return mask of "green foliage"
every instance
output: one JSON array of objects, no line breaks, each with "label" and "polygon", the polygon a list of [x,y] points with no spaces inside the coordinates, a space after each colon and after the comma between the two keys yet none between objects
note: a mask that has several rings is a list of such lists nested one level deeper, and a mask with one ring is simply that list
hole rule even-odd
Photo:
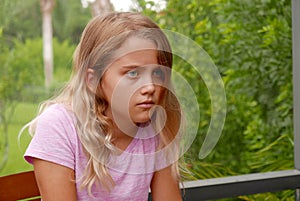
[{"label": "green foliage", "polygon": [[265,200],[274,201],[293,201],[295,200],[294,191],[288,190],[287,191],[283,191],[279,193],[266,193],[253,195],[247,196],[238,196],[239,200],[252,201],[267,201]]},{"label": "green foliage", "polygon": [[69,40],[65,40],[61,42],[55,38],[53,41],[54,57],[54,84],[56,83],[60,83],[64,82],[68,80],[71,74],[72,69],[72,65],[73,59],[72,59],[74,51],[75,51],[75,45],[71,44]]},{"label": "green foliage", "polygon": [[[5,64],[0,67],[1,71],[0,92],[0,100],[23,100],[22,95],[26,96],[30,96],[30,94],[22,93],[24,89],[30,88],[30,90],[35,86],[37,90],[43,86],[44,80],[43,72],[42,49],[42,41],[41,37],[36,39],[28,39],[23,43],[19,41],[15,41],[13,50],[6,49],[0,56],[1,63]],[[72,57],[73,51],[74,53],[75,46],[66,41],[60,43],[58,40],[54,39],[53,41],[54,55],[54,72],[55,76],[54,85],[59,85],[68,79],[71,73]]]},{"label": "green foliage", "polygon": [[61,1],[56,1],[56,3],[55,7],[53,11],[53,24],[54,36],[58,38],[61,41],[67,40],[73,43],[78,43],[82,32],[86,24],[90,19],[91,17],[90,10],[87,8],[83,8],[80,0],[75,1],[71,0],[59,0]]},{"label": "green foliage", "polygon": [[205,179],[212,178],[224,177],[226,176],[233,175],[236,174],[229,169],[231,168],[227,168],[222,165],[223,164],[215,163],[207,163],[199,161],[189,161],[186,166],[188,171],[182,173],[184,179],[187,180]]},{"label": "green foliage", "polygon": [[16,0],[5,0],[0,2],[1,15],[0,20],[0,73],[0,153],[0,171],[7,159],[9,147],[9,132],[11,123],[15,109],[19,101],[38,102],[49,97],[53,90],[61,86],[62,83],[68,79],[71,73],[72,56],[75,46],[69,42],[78,41],[83,27],[90,17],[89,11],[81,7],[80,1],[73,2],[65,0],[56,2],[57,9],[53,15],[54,33],[59,40],[54,38],[53,42],[54,52],[54,83],[50,90],[45,90],[43,83],[44,79],[42,53],[42,44],[41,35],[42,19],[40,9],[40,0],[34,0],[20,1]]},{"label": "green foliage", "polygon": [[[42,33],[42,14],[40,8],[40,0],[28,0],[24,1],[14,0],[4,0],[0,2],[1,13],[0,22],[0,27],[3,27],[3,30],[5,38],[5,45],[12,47],[15,40],[19,40],[24,42],[27,39],[31,39],[41,37]],[[91,17],[90,10],[81,6],[81,1],[63,0],[55,1],[55,5],[52,16],[53,31],[54,37],[58,38],[61,41],[67,40],[73,43],[77,43],[78,42],[84,27]]]},{"label": "green foliage", "polygon": [[0,18],[2,20],[0,26],[2,25],[3,27],[5,39],[5,44],[11,47],[15,40],[19,40],[23,41],[28,38],[32,38],[41,35],[41,27],[42,21],[40,13],[40,9],[39,0],[28,0],[24,1],[14,0],[4,0],[4,5],[3,5],[1,14],[5,17]]},{"label": "green foliage", "polygon": [[[228,63],[227,69],[232,72],[228,78],[227,87],[228,95],[238,97],[244,96],[247,100],[238,103],[240,105],[249,102],[255,103],[252,108],[248,107],[248,112],[252,110],[251,115],[247,117],[246,126],[243,130],[243,136],[242,141],[246,149],[241,156],[248,165],[249,172],[258,171],[286,169],[293,168],[293,155],[289,153],[293,150],[293,144],[289,143],[292,138],[292,92],[291,90],[292,82],[291,46],[290,1],[266,1],[262,2],[254,1],[230,1],[225,11],[230,12],[233,16],[229,22],[233,21],[236,28],[231,39],[222,43],[221,47],[226,47],[227,51],[234,53],[226,57],[226,63]],[[276,160],[272,157],[274,149],[269,146],[273,144],[281,144],[280,152],[276,151],[277,155]],[[239,110],[244,106],[239,106],[238,111],[240,112],[239,116],[245,117],[245,110]],[[258,160],[258,156],[262,157],[263,152],[263,159]],[[285,96],[283,101],[281,96]],[[285,112],[283,116],[282,109]],[[254,167],[250,164],[256,164]],[[282,167],[278,166],[280,163]]]},{"label": "green foliage", "polygon": [[44,83],[42,53],[42,41],[41,37],[36,39],[28,39],[23,42],[16,40],[12,49],[3,46],[0,55],[0,63],[2,64],[0,67],[0,123],[1,138],[0,145],[0,153],[4,160],[0,159],[0,171],[7,158],[9,147],[8,143],[9,137],[9,126],[16,107],[18,102],[22,101],[29,102],[34,102],[36,103],[41,101],[53,94],[52,90],[62,85],[62,83],[68,79],[71,73],[72,55],[76,46],[70,44],[68,41],[60,42],[55,39],[53,40],[54,52],[54,64],[55,68],[54,70],[55,78],[54,83],[50,91],[44,89]]}]

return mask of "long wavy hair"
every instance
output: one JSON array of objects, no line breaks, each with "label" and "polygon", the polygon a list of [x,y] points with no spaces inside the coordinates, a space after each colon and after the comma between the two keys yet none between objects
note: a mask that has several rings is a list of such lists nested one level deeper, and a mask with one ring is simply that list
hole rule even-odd
[{"label": "long wavy hair", "polygon": [[[109,190],[114,186],[114,182],[105,164],[114,150],[112,141],[113,131],[113,120],[104,114],[109,105],[102,95],[101,88],[97,86],[95,91],[90,90],[87,81],[87,72],[89,68],[95,69],[95,74],[99,77],[98,86],[101,84],[101,77],[106,69],[116,56],[114,53],[124,42],[127,38],[133,36],[152,41],[157,46],[158,56],[158,63],[172,69],[172,53],[170,45],[167,38],[160,28],[152,21],[148,18],[138,13],[124,12],[118,13],[110,13],[93,18],[87,25],[83,32],[81,39],[74,53],[73,62],[73,72],[69,81],[59,94],[53,98],[44,102],[40,106],[39,115],[52,104],[62,103],[68,106],[75,115],[77,133],[81,142],[87,158],[87,164],[82,176],[81,180],[81,187],[87,188],[90,195],[93,184],[99,183],[104,187]],[[166,118],[166,122],[159,134],[160,147],[165,147],[175,139],[180,127],[181,117],[180,106],[172,90],[166,90],[161,104],[165,110]],[[29,123],[29,131],[33,136],[38,118]],[[174,172],[174,176],[178,179],[179,173],[176,160],[172,165]],[[155,121],[159,124],[161,120],[158,115]]]}]

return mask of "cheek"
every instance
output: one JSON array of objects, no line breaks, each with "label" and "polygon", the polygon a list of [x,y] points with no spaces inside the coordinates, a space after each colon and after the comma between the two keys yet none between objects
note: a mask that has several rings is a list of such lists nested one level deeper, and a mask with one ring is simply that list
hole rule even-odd
[{"label": "cheek", "polygon": [[101,97],[102,97],[108,102],[110,102],[111,98],[111,93],[109,93],[110,89],[109,91],[109,87],[102,83],[101,83],[99,87],[99,92],[97,94]]},{"label": "cheek", "polygon": [[106,76],[102,81],[100,85],[101,91],[103,95],[103,96],[108,102],[110,105],[114,100],[115,102],[114,98],[115,99],[121,98],[119,96],[123,94],[119,92],[122,92],[122,87],[119,82],[119,79],[115,78],[117,77],[110,76]]},{"label": "cheek", "polygon": [[118,82],[118,84],[113,86],[111,86],[109,90],[110,94],[109,98],[111,106],[115,109],[121,111],[128,111],[128,107],[130,107],[133,103],[134,105],[134,100],[135,94],[131,88],[130,85],[126,84],[127,83]]},{"label": "cheek", "polygon": [[157,86],[156,91],[156,97],[158,101],[159,99],[159,103],[163,103],[162,102],[165,96],[167,91],[165,87],[159,86]]}]

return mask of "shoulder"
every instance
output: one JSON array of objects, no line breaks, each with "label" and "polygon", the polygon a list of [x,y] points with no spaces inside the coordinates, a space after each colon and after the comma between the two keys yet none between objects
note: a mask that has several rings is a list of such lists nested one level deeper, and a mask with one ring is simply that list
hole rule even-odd
[{"label": "shoulder", "polygon": [[74,159],[76,151],[76,147],[78,146],[78,139],[76,130],[75,125],[74,118],[71,112],[67,110],[65,106],[61,104],[56,104],[48,107],[38,116],[34,133],[34,135],[28,147],[24,156],[26,160],[30,163],[32,163],[32,159],[36,158],[52,162],[58,164],[66,166],[70,168],[74,169]]},{"label": "shoulder", "polygon": [[74,115],[71,111],[71,110],[67,108],[68,107],[63,104],[53,104],[45,109],[40,115],[37,120],[39,121],[48,120],[55,121],[70,120],[74,120]]},{"label": "shoulder", "polygon": [[37,131],[41,129],[44,130],[50,130],[55,128],[55,130],[60,129],[69,129],[74,130],[74,128],[76,123],[76,119],[74,113],[63,104],[53,104],[46,108],[36,119],[36,127],[35,132],[39,132]]},{"label": "shoulder", "polygon": [[61,104],[54,104],[45,109],[38,117],[37,119],[35,132],[35,136],[39,136],[47,138],[51,138],[52,140],[57,139],[69,141],[71,141],[73,144],[76,139],[77,134],[75,126],[76,120],[74,115],[65,105]]}]

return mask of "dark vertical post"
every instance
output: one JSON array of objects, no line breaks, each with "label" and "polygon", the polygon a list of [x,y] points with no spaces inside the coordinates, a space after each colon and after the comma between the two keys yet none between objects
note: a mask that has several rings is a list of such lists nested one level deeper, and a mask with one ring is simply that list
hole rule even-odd
[{"label": "dark vertical post", "polygon": [[[293,116],[294,130],[294,163],[295,169],[296,169],[300,170],[300,0],[292,0],[292,23],[293,45],[293,104],[294,112]],[[295,195],[295,199],[296,201],[300,201],[300,189],[296,189]]]},{"label": "dark vertical post", "polygon": [[292,0],[292,23],[293,45],[293,104],[294,112],[293,116],[294,124],[294,159],[295,169],[296,169],[300,170],[300,0]]}]

